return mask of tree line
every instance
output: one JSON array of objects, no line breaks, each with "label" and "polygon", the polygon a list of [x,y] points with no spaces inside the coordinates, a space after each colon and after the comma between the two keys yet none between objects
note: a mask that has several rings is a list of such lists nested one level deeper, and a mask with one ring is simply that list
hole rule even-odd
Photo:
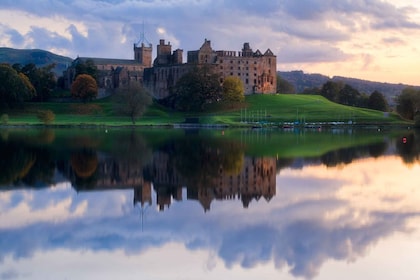
[{"label": "tree line", "polygon": [[[321,95],[333,102],[345,105],[372,109],[385,112],[394,111],[398,113],[403,118],[409,120],[414,120],[416,125],[420,127],[420,89],[412,87],[407,87],[394,99],[395,107],[391,107],[383,94],[376,90],[369,94],[361,93],[351,86],[342,82],[327,81],[320,87],[310,88],[303,91],[302,94],[316,94]],[[295,94],[296,92],[292,84],[286,80],[279,76],[278,75],[277,84],[277,93]]]},{"label": "tree line", "polygon": [[[174,87],[170,88],[170,95],[166,98],[157,102],[175,110],[186,112],[198,112],[204,110],[213,104],[220,104],[233,108],[244,101],[244,85],[238,77],[229,77],[223,78],[216,74],[210,66],[196,66],[178,80]],[[19,64],[0,64],[0,108],[8,108],[21,107],[26,101],[37,102],[49,101],[55,88],[64,88],[63,77],[56,78],[52,70],[56,66],[52,64],[42,67],[37,67],[33,62],[23,66]],[[420,124],[420,90],[413,88],[406,88],[395,99],[395,108],[390,107],[387,100],[381,92],[375,91],[370,94],[361,93],[351,86],[342,82],[327,81],[319,88],[306,89],[302,94],[318,94],[334,102],[345,105],[367,108],[385,112],[394,110],[404,118],[410,120],[414,120]],[[115,108],[118,113],[128,115],[134,124],[137,117],[141,116],[152,101],[151,95],[140,84],[130,83],[126,86],[115,89],[114,100],[116,104]],[[84,62],[79,62],[75,67],[75,77],[71,84],[71,97],[87,102],[96,98],[98,94],[98,70],[93,61],[88,59]],[[278,75],[277,80],[277,93],[296,94],[294,87],[286,80]]]}]

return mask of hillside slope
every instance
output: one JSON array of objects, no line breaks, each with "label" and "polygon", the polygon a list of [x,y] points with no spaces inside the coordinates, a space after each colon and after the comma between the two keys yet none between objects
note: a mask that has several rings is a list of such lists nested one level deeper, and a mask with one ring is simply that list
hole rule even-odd
[{"label": "hillside slope", "polygon": [[331,78],[327,76],[319,74],[308,74],[301,71],[278,71],[279,75],[293,85],[298,93],[303,91],[304,89],[308,89],[316,87],[321,88],[324,83],[330,80],[337,82],[341,81],[348,84],[362,93],[370,94],[376,90],[382,93],[387,98],[390,103],[393,103],[394,98],[401,93],[404,88],[412,86],[413,85],[387,83],[377,82],[353,78],[339,76],[335,76]]},{"label": "hillside slope", "polygon": [[1,47],[0,50],[0,63],[8,63],[12,65],[18,63],[23,66],[30,63],[34,63],[38,67],[46,66],[53,63],[57,64],[53,71],[58,76],[62,76],[63,72],[67,67],[74,60],[68,57],[58,55],[44,50],[36,49],[17,49]]}]

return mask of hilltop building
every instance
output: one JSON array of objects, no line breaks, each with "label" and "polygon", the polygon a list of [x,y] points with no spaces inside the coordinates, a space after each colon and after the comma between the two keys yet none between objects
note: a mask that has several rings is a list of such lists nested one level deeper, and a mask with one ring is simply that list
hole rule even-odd
[{"label": "hilltop building", "polygon": [[228,76],[237,76],[242,80],[245,90],[245,95],[275,93],[277,73],[276,66],[276,57],[269,48],[263,53],[259,50],[253,51],[248,43],[244,43],[242,50],[237,52],[221,50],[217,51],[212,49],[210,40],[205,39],[200,49],[187,52],[187,62],[183,63],[183,49],[177,49],[173,51],[170,42],[166,43],[162,38],[157,46],[157,53],[152,66],[152,45],[143,42],[135,44],[133,48],[134,54],[134,60],[85,57],[79,57],[75,59],[70,67],[64,72],[65,85],[68,89],[75,78],[77,64],[91,60],[98,69],[98,85],[101,92],[121,87],[133,82],[141,83],[157,100],[167,97],[181,76],[197,66],[207,65],[213,68],[215,72],[220,74],[220,83]]}]

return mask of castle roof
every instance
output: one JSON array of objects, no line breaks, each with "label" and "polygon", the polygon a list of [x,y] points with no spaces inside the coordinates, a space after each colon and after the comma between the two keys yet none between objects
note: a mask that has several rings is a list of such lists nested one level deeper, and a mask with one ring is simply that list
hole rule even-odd
[{"label": "castle roof", "polygon": [[84,57],[79,57],[74,61],[79,61],[84,62],[87,60],[92,60],[95,65],[139,65],[140,63],[134,60],[124,59],[120,59],[104,58]]}]

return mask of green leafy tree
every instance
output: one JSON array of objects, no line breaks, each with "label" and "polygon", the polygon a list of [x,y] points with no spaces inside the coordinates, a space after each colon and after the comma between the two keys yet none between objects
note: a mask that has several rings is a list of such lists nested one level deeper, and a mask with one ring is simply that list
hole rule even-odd
[{"label": "green leafy tree", "polygon": [[385,112],[389,110],[389,106],[388,103],[383,94],[378,91],[374,90],[376,91],[372,92],[368,99],[368,108]]},{"label": "green leafy tree", "polygon": [[232,76],[228,76],[230,77],[225,78],[223,82],[222,89],[223,94],[221,99],[225,102],[229,103],[242,102],[245,100],[244,93],[245,91],[244,86],[240,78],[238,77]]},{"label": "green leafy tree", "polygon": [[339,98],[339,94],[341,90],[344,86],[343,83],[339,82],[327,81],[322,87],[320,93],[323,96],[329,100],[334,102],[338,102]]},{"label": "green leafy tree", "polygon": [[98,87],[95,79],[91,76],[87,74],[82,74],[78,76],[77,76],[76,80],[72,83],[71,89],[71,93],[73,97],[82,99],[85,102],[93,99],[97,97],[98,93]]},{"label": "green leafy tree", "polygon": [[118,89],[114,98],[117,111],[121,113],[130,117],[133,124],[135,124],[136,119],[143,115],[146,110],[148,106],[152,104],[152,98],[148,93],[140,84],[136,83],[131,83],[126,87]]},{"label": "green leafy tree", "polygon": [[23,73],[19,73],[13,68],[7,64],[0,64],[0,107],[6,107],[10,106],[23,105],[23,102],[31,99],[36,93],[34,88],[27,77]]},{"label": "green leafy tree", "polygon": [[312,88],[307,88],[303,89],[303,92],[302,90],[301,94],[314,95],[321,95],[321,89],[318,87],[310,87]]},{"label": "green leafy tree", "polygon": [[85,59],[87,60],[83,61],[80,60],[75,67],[75,76],[77,79],[77,76],[83,74],[87,74],[91,76],[97,81],[98,77],[98,71],[97,67],[92,59]]},{"label": "green leafy tree", "polygon": [[343,88],[339,91],[338,96],[338,103],[345,105],[352,106],[357,106],[362,107],[362,95],[355,89],[346,83]]},{"label": "green leafy tree", "polygon": [[27,76],[34,87],[36,91],[37,95],[33,99],[33,101],[46,101],[50,96],[52,91],[56,86],[57,82],[54,74],[52,70],[55,66],[55,64],[51,64],[37,69],[36,64],[30,63],[21,68],[20,72]]},{"label": "green leafy tree", "polygon": [[174,90],[173,102],[175,109],[182,111],[203,111],[205,104],[219,101],[223,95],[219,81],[219,75],[214,73],[213,69],[209,66],[203,66],[201,67],[196,67],[181,77],[176,84]]},{"label": "green leafy tree", "polygon": [[277,93],[291,94],[295,94],[296,92],[295,88],[294,87],[291,83],[284,79],[279,75],[277,75],[277,82],[276,89]]},{"label": "green leafy tree", "polygon": [[420,90],[418,90],[412,87],[409,87],[404,89],[400,95],[396,97],[396,110],[402,117],[407,119],[412,120],[414,119],[414,115],[419,111],[420,107]]}]

